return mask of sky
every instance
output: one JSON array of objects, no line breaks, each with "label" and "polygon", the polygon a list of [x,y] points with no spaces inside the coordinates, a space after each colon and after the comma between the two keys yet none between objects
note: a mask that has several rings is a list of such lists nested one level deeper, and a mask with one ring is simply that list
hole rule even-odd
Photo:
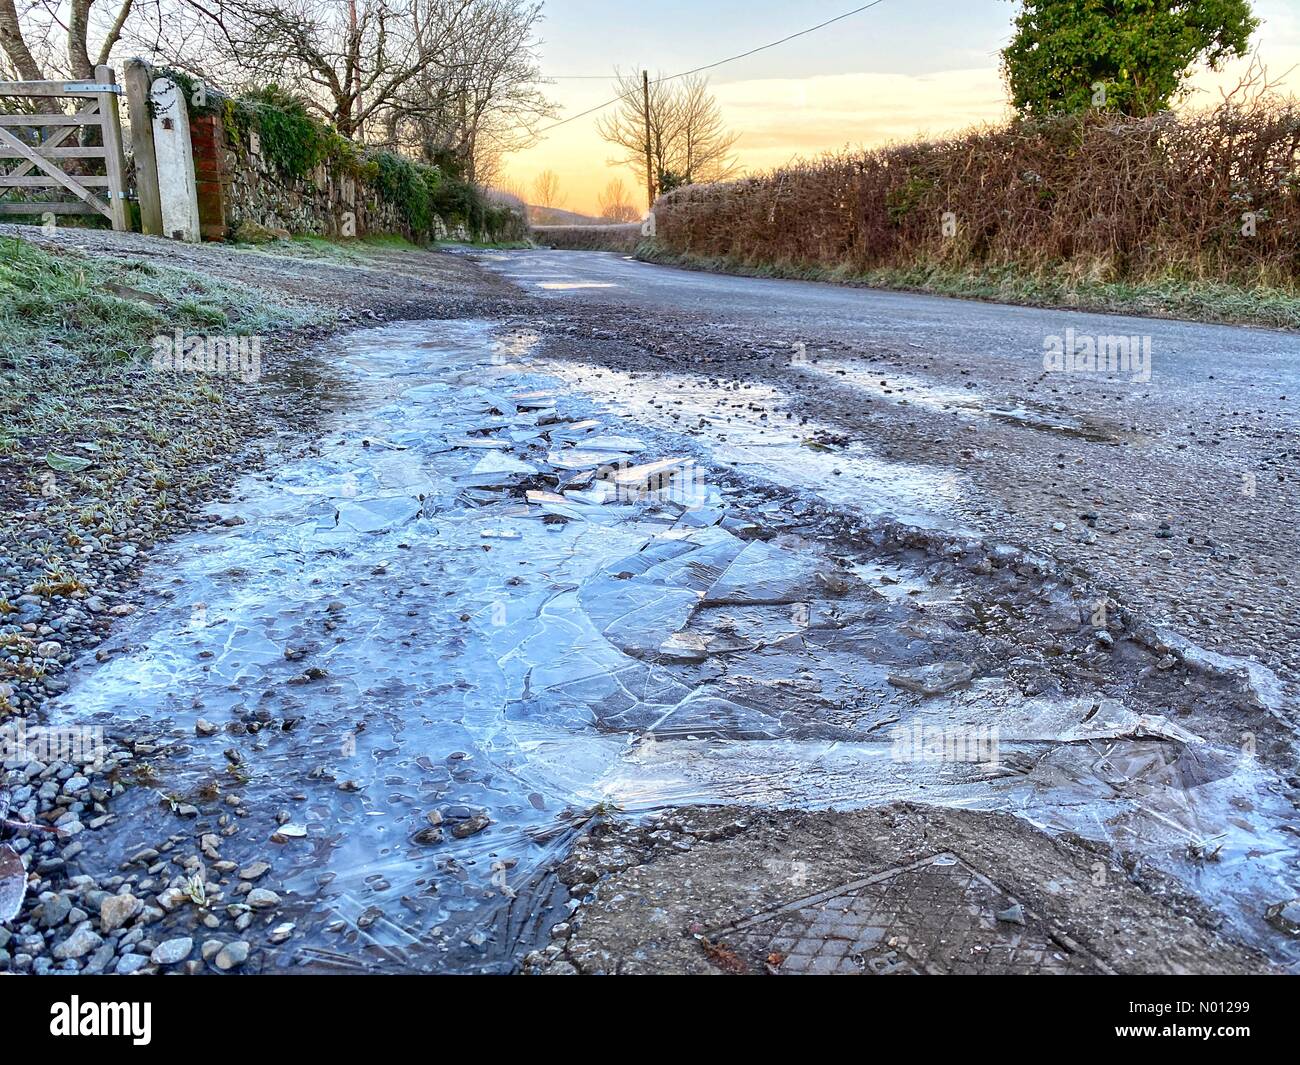
[{"label": "sky", "polygon": [[[941,135],[1009,115],[998,53],[1008,42],[1017,5],[1009,0],[884,0],[878,6],[816,32],[711,71],[710,83],[729,127],[741,134],[735,150],[746,171],[761,171],[823,151]],[[744,52],[853,9],[865,0],[678,0],[664,0],[652,6],[625,0],[546,0],[540,55],[543,74],[556,80],[545,88],[563,120],[614,97],[613,69],[672,74]],[[595,132],[596,114],[559,125],[534,146],[510,155],[503,166],[507,182],[528,189],[538,173],[548,169],[557,173],[565,208],[595,214],[598,194],[612,178],[621,177],[638,207],[643,206],[643,178],[612,161],[616,153]],[[1273,77],[1291,71],[1282,88],[1300,96],[1300,0],[1254,0],[1254,12],[1263,22],[1252,43]],[[1217,102],[1219,86],[1236,83],[1242,62],[1219,73],[1197,72],[1192,101]]]}]

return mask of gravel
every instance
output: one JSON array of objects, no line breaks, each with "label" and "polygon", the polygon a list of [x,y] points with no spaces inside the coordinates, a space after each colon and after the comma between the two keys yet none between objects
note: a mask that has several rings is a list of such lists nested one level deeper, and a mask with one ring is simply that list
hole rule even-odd
[{"label": "gravel", "polygon": [[[68,689],[70,671],[107,660],[101,646],[121,621],[169,591],[139,587],[139,574],[153,552],[173,535],[217,521],[206,514],[242,473],[266,461],[258,442],[274,433],[309,431],[320,411],[314,397],[290,390],[245,387],[235,379],[222,381],[223,401],[196,414],[181,397],[130,371],[116,377],[68,384],[69,393],[89,390],[95,405],[79,409],[87,435],[59,436],[56,428],[0,456],[0,726],[39,725],[47,701]],[[0,972],[86,971],[128,974],[176,965],[190,957],[195,927],[249,928],[251,913],[218,905],[234,896],[234,864],[217,871],[222,833],[206,830],[206,801],[174,802],[173,813],[191,828],[134,851],[121,870],[104,866],[99,844],[88,850],[80,840],[115,830],[114,802],[149,776],[144,766],[159,755],[149,735],[109,736],[103,748],[75,761],[17,756],[3,761],[0,792],[13,820],[59,826],[58,837],[21,831],[9,840],[27,866],[30,880],[23,912],[0,932]],[[437,253],[375,251],[376,269],[211,246],[195,248],[133,235],[62,229],[54,233],[3,224],[0,230],[54,249],[69,248],[112,257],[158,261],[263,289],[313,310],[321,323],[264,339],[263,356],[267,373],[333,329],[392,316],[433,317],[507,307],[515,300],[508,286],[481,276],[464,259]],[[248,959],[248,941],[233,937],[223,950],[231,970]],[[277,893],[260,888],[248,897],[268,913],[280,904]],[[266,877],[270,865],[255,861],[242,870],[250,880]],[[73,456],[66,471],[45,464],[46,454]],[[306,828],[288,823],[279,830],[285,840],[304,837]],[[204,719],[195,731],[201,740],[220,731]],[[238,816],[250,812],[238,805],[217,816]],[[193,879],[204,862],[216,875]]]}]

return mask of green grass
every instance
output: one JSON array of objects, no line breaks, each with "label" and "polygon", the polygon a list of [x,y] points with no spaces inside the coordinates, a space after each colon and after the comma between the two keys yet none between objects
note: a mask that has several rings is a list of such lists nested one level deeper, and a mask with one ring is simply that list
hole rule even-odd
[{"label": "green grass", "polygon": [[363,246],[391,250],[417,250],[420,246],[412,242],[400,234],[374,234],[360,238],[360,242]]},{"label": "green grass", "polygon": [[312,317],[300,309],[274,302],[263,292],[140,261],[99,260],[80,255],[50,253],[16,238],[0,238],[0,367],[17,367],[58,354],[103,365],[132,360],[148,351],[152,337],[177,329],[254,336],[308,321]]},{"label": "green grass", "polygon": [[287,238],[259,243],[235,244],[241,250],[317,261],[324,260],[340,265],[363,266],[372,264],[373,260],[367,253],[373,251],[417,251],[423,249],[403,236],[392,234],[378,234],[355,238],[333,238],[310,234],[300,234]]},{"label": "green grass", "polygon": [[932,268],[875,270],[856,280],[874,287],[903,289],[1011,303],[1223,323],[1251,324],[1286,329],[1300,329],[1300,293],[1258,286],[1249,287],[1205,280],[1165,277],[1141,281],[1081,281],[1065,277],[1022,274],[1009,269],[974,271],[944,271]]},{"label": "green grass", "polygon": [[1066,270],[1029,272],[1009,266],[979,269],[954,269],[931,264],[857,272],[848,269],[794,264],[759,264],[674,254],[649,241],[638,246],[638,258],[667,265],[747,276],[792,278],[1035,306],[1300,330],[1300,291],[1258,285],[1250,286],[1172,276],[1126,281],[1103,281],[1071,277]]},{"label": "green grass", "polygon": [[105,421],[105,407],[114,402],[139,411],[140,430],[164,409],[202,410],[222,397],[208,376],[157,372],[151,368],[152,340],[180,329],[187,334],[263,336],[281,329],[322,321],[320,313],[281,302],[265,292],[142,261],[122,261],[46,251],[16,238],[0,238],[0,455],[19,453],[44,454],[46,445],[68,440],[93,440],[115,415]]}]

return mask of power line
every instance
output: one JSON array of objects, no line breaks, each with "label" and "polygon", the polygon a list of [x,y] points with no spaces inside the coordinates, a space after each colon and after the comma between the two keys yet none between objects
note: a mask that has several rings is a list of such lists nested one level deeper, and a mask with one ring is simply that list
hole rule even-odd
[{"label": "power line", "polygon": [[728,63],[742,59],[811,33],[879,5],[885,0],[872,0],[874,1],[808,28],[789,35],[776,41],[749,50],[734,56],[701,66],[685,72],[661,80],[670,80],[715,68]]},{"label": "power line", "polygon": [[[873,0],[871,2],[815,25],[788,35],[780,39],[751,49],[742,53],[675,74],[654,79],[652,83],[657,84],[685,77],[743,59],[811,33],[875,7],[885,0]],[[635,90],[619,95],[594,107],[557,122],[536,132],[539,136],[559,127],[595,113],[636,94]],[[564,76],[563,80],[594,80],[599,76]],[[562,80],[558,77],[550,80]]]}]

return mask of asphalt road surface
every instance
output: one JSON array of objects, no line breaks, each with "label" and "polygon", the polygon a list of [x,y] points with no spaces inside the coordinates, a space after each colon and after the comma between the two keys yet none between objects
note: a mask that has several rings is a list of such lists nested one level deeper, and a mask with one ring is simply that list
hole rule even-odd
[{"label": "asphalt road surface", "polygon": [[[1032,308],[798,281],[722,276],[643,263],[614,253],[521,251],[481,255],[489,267],[556,306],[553,318],[570,319],[576,335],[599,341],[573,345],[574,358],[629,367],[637,377],[620,383],[624,396],[656,392],[655,375],[691,370],[769,390],[768,404],[825,426],[848,444],[889,462],[938,473],[966,524],[1044,550],[1101,578],[1125,602],[1219,653],[1257,659],[1292,682],[1300,669],[1300,619],[1290,606],[1298,558],[1296,465],[1300,455],[1300,336],[1272,330]],[[1048,371],[1044,357],[1072,339],[1078,352],[1117,334],[1149,357],[1130,372]]]}]

